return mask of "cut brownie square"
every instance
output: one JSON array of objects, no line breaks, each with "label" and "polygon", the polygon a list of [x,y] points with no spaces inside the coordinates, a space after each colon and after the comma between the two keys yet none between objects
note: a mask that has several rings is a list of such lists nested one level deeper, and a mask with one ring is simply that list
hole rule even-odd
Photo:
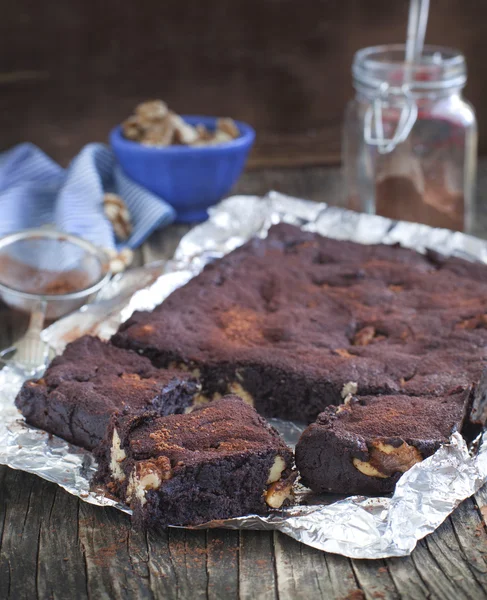
[{"label": "cut brownie square", "polygon": [[228,396],[186,414],[161,417],[152,413],[116,415],[112,419],[107,436],[97,452],[99,467],[97,479],[113,494],[132,507],[135,522],[142,526],[191,525],[253,513],[266,513],[270,507],[279,509],[292,495],[292,485],[296,475],[293,469],[293,454],[273,428],[249,406],[236,396]]},{"label": "cut brownie square", "polygon": [[183,412],[190,404],[199,387],[192,375],[188,372],[155,369],[147,358],[140,356],[136,353],[118,348],[95,337],[85,336],[69,344],[62,355],[54,359],[41,379],[28,381],[23,386],[16,399],[16,404],[29,424],[61,437],[71,443],[91,450],[101,442],[112,414],[127,407],[135,410],[149,409],[163,415]]},{"label": "cut brownie square", "polygon": [[212,399],[227,393],[236,393],[251,402],[262,415],[312,422],[329,404],[339,404],[350,385],[357,384],[357,395],[443,395],[456,384],[477,384],[487,361],[487,266],[429,253],[424,255],[396,246],[358,244],[330,239],[282,223],[270,229],[266,239],[254,239],[223,258],[210,264],[196,277],[173,293],[151,313],[137,312],[119,328],[112,343],[147,355],[157,367],[183,366],[200,372],[203,399]]},{"label": "cut brownie square", "polygon": [[330,492],[345,494],[381,494],[391,492],[400,476],[415,464],[434,453],[442,444],[448,442],[451,433],[461,430],[472,398],[471,388],[459,388],[440,398],[434,396],[412,397],[402,395],[354,398],[337,407],[329,407],[302,434],[296,448],[296,463],[304,485],[319,493]]}]

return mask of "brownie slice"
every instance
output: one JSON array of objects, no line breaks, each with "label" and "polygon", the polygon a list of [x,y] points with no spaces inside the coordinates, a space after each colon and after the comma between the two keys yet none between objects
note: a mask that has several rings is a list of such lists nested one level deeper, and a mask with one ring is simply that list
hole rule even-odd
[{"label": "brownie slice", "polygon": [[83,336],[67,346],[63,354],[55,358],[41,379],[28,381],[22,387],[16,399],[16,404],[29,424],[61,437],[74,444],[91,450],[101,442],[112,414],[127,407],[133,409],[150,409],[162,415],[182,412],[191,402],[199,387],[189,372],[155,369],[148,359],[134,352],[118,348],[95,337]]},{"label": "brownie slice", "polygon": [[302,434],[296,448],[296,463],[304,485],[319,493],[330,492],[345,494],[381,494],[392,492],[400,476],[415,464],[434,453],[442,444],[448,442],[451,433],[461,430],[471,399],[471,388],[459,388],[440,398],[433,396],[411,397],[404,395],[351,398],[341,406],[328,408]]},{"label": "brownie slice", "polygon": [[334,240],[282,224],[269,229],[267,239],[254,239],[223,258],[210,264],[196,277],[172,294],[152,312],[137,312],[121,326],[112,341],[119,347],[130,348],[150,358],[157,367],[184,366],[200,373],[203,399],[212,399],[228,393],[236,393],[251,402],[262,415],[312,422],[329,404],[339,404],[346,393],[345,387],[356,383],[358,395],[442,395],[457,384],[477,384],[487,361],[487,266],[428,252],[424,255],[396,246],[366,245]]},{"label": "brownie slice", "polygon": [[132,507],[136,524],[145,526],[190,525],[252,513],[264,514],[271,508],[280,508],[292,495],[292,485],[296,475],[293,469],[293,454],[273,428],[249,406],[236,396],[228,396],[186,414],[161,417],[153,413],[116,415],[112,419],[107,436],[97,452],[99,462],[98,481],[102,482],[110,492]]}]

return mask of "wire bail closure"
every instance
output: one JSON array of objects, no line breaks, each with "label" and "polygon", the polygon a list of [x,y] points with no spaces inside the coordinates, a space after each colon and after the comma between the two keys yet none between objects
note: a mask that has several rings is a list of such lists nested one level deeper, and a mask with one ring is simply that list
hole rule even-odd
[{"label": "wire bail closure", "polygon": [[[404,142],[409,135],[417,119],[418,113],[418,109],[417,104],[410,90],[409,84],[405,83],[400,87],[392,87],[385,81],[380,84],[377,94],[368,108],[364,117],[364,136],[366,143],[372,146],[376,146],[380,154],[387,154],[393,151],[397,145]],[[383,109],[391,105],[389,98],[392,96],[399,99],[404,98],[404,100],[395,132],[391,138],[385,137],[383,115]]]}]

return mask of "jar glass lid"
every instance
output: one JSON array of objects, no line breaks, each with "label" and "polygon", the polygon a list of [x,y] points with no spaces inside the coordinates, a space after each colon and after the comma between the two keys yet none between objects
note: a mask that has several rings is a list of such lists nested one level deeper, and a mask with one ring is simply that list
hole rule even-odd
[{"label": "jar glass lid", "polygon": [[379,90],[384,83],[388,84],[389,93],[394,94],[395,90],[402,95],[405,83],[412,94],[421,94],[464,86],[467,80],[465,57],[455,49],[437,46],[425,46],[421,59],[418,63],[411,64],[405,61],[405,44],[395,44],[364,48],[355,54],[352,69],[355,84],[373,90]]},{"label": "jar glass lid", "polygon": [[[389,153],[399,144],[407,139],[416,121],[418,113],[417,101],[420,97],[441,95],[452,89],[464,87],[466,80],[466,66],[464,57],[457,50],[434,46],[425,46],[419,62],[406,62],[406,45],[400,44],[365,48],[357,52],[354,59],[352,70],[356,89],[368,97],[371,103],[364,116],[364,136],[366,143],[377,148],[380,153]],[[383,124],[383,110],[395,106],[399,115],[395,130],[392,135],[386,136]]]}]

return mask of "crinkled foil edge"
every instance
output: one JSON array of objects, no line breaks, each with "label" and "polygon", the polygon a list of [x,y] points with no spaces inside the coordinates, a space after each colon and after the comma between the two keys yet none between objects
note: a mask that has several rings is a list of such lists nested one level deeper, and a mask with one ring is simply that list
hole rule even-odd
[{"label": "crinkled foil edge", "polygon": [[[233,196],[212,209],[208,221],[195,227],[181,240],[173,260],[149,265],[131,271],[111,281],[93,303],[55,323],[44,332],[44,336],[57,353],[70,341],[88,332],[106,339],[136,310],[150,310],[201,270],[208,262],[226,254],[255,235],[264,236],[272,223],[285,222],[335,238],[369,244],[374,243],[399,244],[422,252],[427,248],[468,259],[487,262],[487,246],[484,241],[460,233],[353,212],[272,192],[265,197]],[[454,434],[449,443],[402,476],[392,497],[381,498],[353,497],[340,499],[322,498],[309,502],[309,495],[302,489],[297,496],[305,502],[264,516],[251,515],[204,524],[196,529],[218,527],[241,529],[278,530],[309,546],[353,558],[375,559],[410,554],[419,540],[436,529],[460,502],[474,494],[487,480],[487,440],[482,435],[473,453],[459,434]],[[25,424],[14,405],[15,396],[22,383],[22,377],[8,365],[0,373],[0,464],[32,473],[55,483],[87,502],[100,506],[111,506],[130,514],[126,506],[90,488],[90,481],[97,467],[91,454]],[[298,425],[276,419],[272,421],[288,443],[294,444],[301,430]]]}]

